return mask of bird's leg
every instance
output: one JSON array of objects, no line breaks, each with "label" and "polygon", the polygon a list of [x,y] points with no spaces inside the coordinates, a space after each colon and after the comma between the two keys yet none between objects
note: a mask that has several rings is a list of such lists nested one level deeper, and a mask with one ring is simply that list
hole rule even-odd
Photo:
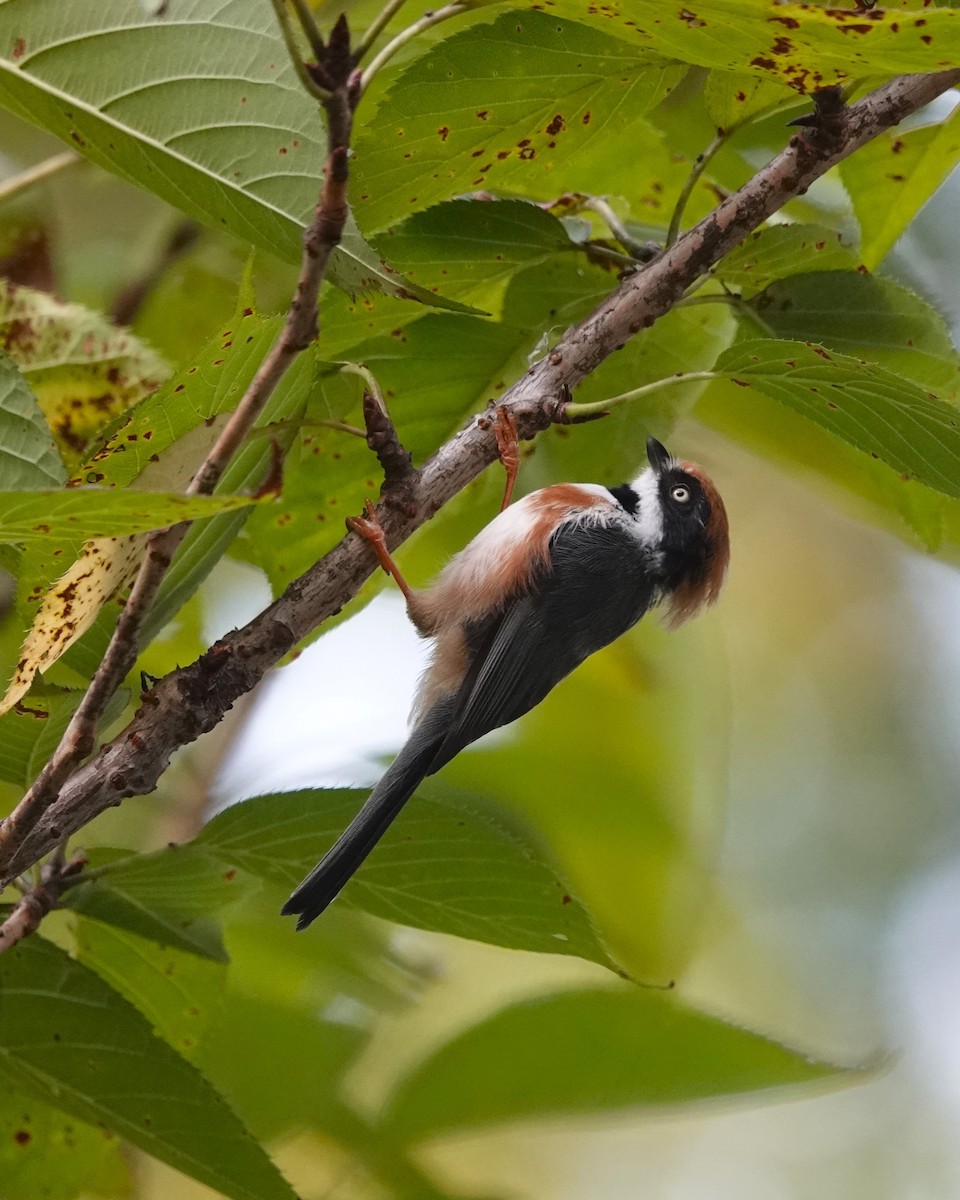
[{"label": "bird's leg", "polygon": [[500,460],[506,472],[506,482],[501,511],[505,510],[510,504],[519,467],[519,443],[516,420],[512,412],[503,405],[496,408],[492,425],[497,445]]},{"label": "bird's leg", "polygon": [[370,544],[376,554],[383,570],[394,578],[409,606],[414,599],[414,592],[407,583],[391,555],[386,543],[386,538],[373,502],[366,500],[367,517],[347,517],[346,522],[347,526]]}]

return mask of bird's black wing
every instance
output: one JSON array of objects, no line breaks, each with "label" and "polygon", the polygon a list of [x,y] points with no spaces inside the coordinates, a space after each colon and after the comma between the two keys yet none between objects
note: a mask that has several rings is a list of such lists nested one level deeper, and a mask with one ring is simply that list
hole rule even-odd
[{"label": "bird's black wing", "polygon": [[569,525],[561,525],[551,542],[548,562],[533,583],[533,587],[469,633],[470,664],[454,704],[451,725],[430,766],[431,774],[455,756],[458,751],[493,729],[513,721],[539,703],[555,685],[593,653],[626,632],[647,612],[657,598],[645,551],[630,529],[617,525]]},{"label": "bird's black wing", "polygon": [[532,588],[468,632],[469,669],[457,694],[444,696],[425,713],[400,753],[342,836],[286,902],[281,912],[299,915],[297,929],[305,928],[326,908],[366,858],[423,778],[440,768],[462,748],[489,731],[515,719],[537,704],[554,686],[588,656],[630,628],[649,608],[656,597],[638,541],[625,529],[602,527],[573,528],[561,526],[551,542],[549,561]]}]

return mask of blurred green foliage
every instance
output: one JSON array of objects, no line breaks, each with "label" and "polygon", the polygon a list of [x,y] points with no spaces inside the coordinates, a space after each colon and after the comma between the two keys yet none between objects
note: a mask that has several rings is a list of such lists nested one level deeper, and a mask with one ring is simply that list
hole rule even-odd
[{"label": "blurred green foliage", "polygon": [[[923,705],[944,659],[905,576],[906,545],[954,558],[960,544],[956,350],[936,307],[881,270],[888,252],[960,158],[955,118],[941,113],[874,141],[736,248],[697,291],[595,370],[576,395],[585,404],[664,381],[594,425],[547,431],[524,457],[522,489],[568,478],[615,483],[635,473],[649,431],[709,466],[731,509],[736,566],[720,613],[669,636],[651,621],[591,660],[509,733],[459,758],[420,794],[332,911],[300,938],[275,916],[286,891],[338,835],[363,794],[316,788],[249,799],[208,820],[218,768],[247,719],[243,708],[170,768],[157,799],[132,802],[83,831],[88,866],[40,932],[0,958],[0,1200],[219,1194],[243,1200],[301,1196],[636,1195],[595,1148],[578,1191],[549,1158],[511,1175],[509,1141],[531,1123],[655,1110],[678,1144],[710,1121],[701,1102],[810,1084],[854,1114],[884,1045],[876,966],[892,896],[960,838],[949,803],[956,767],[943,724]],[[360,437],[360,385],[336,364],[363,361],[378,378],[405,444],[421,462],[612,290],[634,244],[694,223],[784,144],[813,87],[840,81],[852,97],[895,74],[960,62],[960,13],[912,0],[864,14],[822,6],[706,0],[696,11],[660,1],[538,4],[478,4],[406,45],[373,81],[359,112],[351,184],[356,213],[321,298],[321,340],[296,365],[223,482],[217,516],[196,523],[176,559],[149,624],[141,665],[155,671],[194,659],[217,620],[216,584],[230,558],[277,594],[341,539],[342,519],[378,488],[375,463]],[[322,130],[315,103],[300,89],[267,3],[8,0],[0,12],[2,343],[0,370],[0,566],[0,656],[9,679],[42,596],[88,538],[131,537],[182,512],[179,491],[269,347],[294,285],[300,232],[322,178]],[[43,764],[98,664],[115,618],[117,598],[0,722],[0,811],[9,811]],[[500,482],[488,476],[468,488],[400,552],[412,581],[424,580],[490,518]],[[285,456],[282,494],[248,507],[275,453]],[[78,153],[39,181],[22,173],[65,145]],[[134,676],[105,720],[106,737],[141,686]],[[353,30],[363,30],[380,6],[346,4]],[[771,22],[791,31],[791,54],[771,53]],[[673,1178],[652,1154],[641,1167],[650,1186]],[[879,1133],[847,1160],[883,1159]],[[833,1195],[804,1170],[796,1194]],[[376,579],[348,609],[355,613],[382,585]],[[649,1149],[656,1121],[630,1134]]]}]

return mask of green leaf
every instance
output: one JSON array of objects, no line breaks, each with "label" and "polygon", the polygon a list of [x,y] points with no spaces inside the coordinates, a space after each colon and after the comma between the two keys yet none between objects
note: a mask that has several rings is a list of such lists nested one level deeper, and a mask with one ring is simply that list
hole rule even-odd
[{"label": "green leaf", "polygon": [[878,459],[866,458],[857,448],[755,388],[743,388],[728,380],[717,380],[706,391],[697,406],[697,419],[719,431],[724,437],[743,446],[787,474],[817,486],[830,502],[893,533],[913,548],[932,553],[960,545],[960,503],[901,474]]},{"label": "green leaf", "polygon": [[872,269],[884,259],[921,208],[945,180],[960,159],[960,112],[956,107],[942,123],[908,130],[896,130],[882,134],[857,150],[840,165],[840,174],[854,207],[861,231],[861,253],[865,264]]},{"label": "green leaf", "polygon": [[[264,318],[244,309],[221,331],[194,363],[129,411],[72,482],[79,484],[131,485],[144,494],[140,501],[123,499],[121,505],[150,505],[147,489],[182,489],[214,442],[227,412],[236,406],[279,330],[282,318]],[[64,554],[54,538],[35,543],[19,577],[21,608],[32,628],[5,701],[10,704],[28,687],[37,669],[45,670],[95,623],[85,645],[74,650],[70,662],[90,676],[101,660],[116,615],[97,616],[105,602],[132,580],[142,556],[146,535],[132,534],[87,542],[65,574],[64,567],[76,553],[76,538],[66,543],[72,553]],[[273,435],[253,434],[231,463],[218,488],[220,494],[255,489],[262,481],[270,460],[272,438],[283,448],[291,442],[314,377],[315,355],[311,350],[301,354],[275,390],[255,426]],[[211,570],[246,519],[247,504],[240,511],[223,513],[189,532],[149,616],[143,637],[152,636],[176,611]]]},{"label": "green leaf", "polygon": [[[344,901],[389,920],[518,949],[576,955],[618,970],[597,938],[588,915],[537,847],[498,823],[475,803],[445,793],[442,798],[414,797],[344,893]],[[219,813],[192,843],[249,872],[294,887],[341,834],[368,793],[350,790],[305,791],[257,797]]]},{"label": "green leaf", "polygon": [[73,1116],[116,1132],[140,1148],[234,1200],[293,1200],[293,1191],[205,1077],[151,1032],[147,1020],[98,976],[37,935],[22,942],[4,955],[0,964],[0,1067],[7,1086],[13,1085]]},{"label": "green leaf", "polygon": [[[524,371],[546,327],[563,327],[585,314],[610,287],[610,276],[566,252],[526,267],[515,275],[507,287],[500,321],[489,321],[451,314],[429,313],[388,335],[373,336],[342,351],[345,358],[367,364],[380,383],[404,445],[418,463],[461,426],[466,415],[481,409]],[[364,440],[337,429],[304,426],[299,451],[288,458],[281,501],[253,514],[246,527],[245,556],[267,573],[278,592],[341,539],[344,516],[362,510],[363,501],[377,489],[376,465]],[[309,417],[327,418],[342,414],[343,384],[337,380],[324,380],[311,399]],[[378,579],[364,594],[368,599],[381,584]]]},{"label": "green leaf", "polygon": [[105,924],[85,917],[75,922],[74,939],[78,960],[90,968],[148,1019],[154,1031],[184,1058],[194,1061],[205,1033],[221,1012],[228,975],[225,963],[198,957],[195,953],[179,951],[169,946],[159,950],[156,944],[118,927],[116,923]]},{"label": "green leaf", "polygon": [[[27,702],[0,717],[0,779],[24,788],[34,779],[56,747],[83,695],[83,690],[58,687],[40,682],[34,689]],[[115,720],[129,701],[129,691],[121,688],[109,706],[104,718],[105,724]]]},{"label": "green leaf", "polygon": [[520,266],[547,259],[557,253],[574,249],[562,222],[536,205],[516,200],[497,201],[457,200],[439,204],[408,218],[379,239],[384,252],[405,277],[416,281],[429,290],[441,289],[450,296],[468,296],[492,311],[502,297],[504,288]]},{"label": "green leaf", "polygon": [[710,70],[704,85],[704,100],[710,117],[719,132],[729,133],[747,121],[774,108],[796,102],[796,98],[790,95],[779,81],[769,81],[747,73]]},{"label": "green leaf", "polygon": [[51,538],[91,538],[151,531],[184,521],[207,518],[218,514],[248,507],[257,501],[247,496],[218,496],[214,497],[144,492],[119,492],[101,488],[79,487],[56,491],[0,492],[0,542],[22,542]]},{"label": "green leaf", "polygon": [[56,746],[82,696],[82,691],[38,685],[36,693],[30,697],[30,702],[0,716],[0,779],[24,787],[34,775],[34,764],[41,766]]},{"label": "green leaf", "polygon": [[5,485],[20,489],[39,489],[61,484],[65,481],[66,473],[49,427],[33,393],[15,364],[4,355],[0,355],[0,471]]},{"label": "green leaf", "polygon": [[744,297],[752,296],[785,277],[811,272],[822,272],[856,268],[859,261],[853,249],[845,245],[841,234],[821,226],[802,224],[778,224],[765,226],[753,232],[717,265],[716,272],[726,285],[738,289]]},{"label": "green leaf", "polygon": [[[219,430],[214,419],[234,410],[282,327],[282,317],[265,317],[248,309],[237,313],[208,343],[192,364],[179,371],[161,387],[129,411],[107,434],[72,482],[118,486],[136,481],[143,490],[175,490],[187,481],[215,440]],[[306,378],[314,368],[314,354],[309,351],[299,356],[277,389],[281,393],[309,386]],[[274,418],[264,410],[255,427],[262,428]],[[166,454],[175,445],[175,453]]]},{"label": "green leaf", "polygon": [[410,1141],[453,1131],[474,1129],[512,1121],[588,1115],[632,1107],[661,1107],[821,1080],[840,1074],[838,1067],[812,1061],[772,1041],[679,1004],[672,996],[651,991],[595,989],[556,994],[522,1002],[500,1011],[446,1044],[402,1082],[393,1096],[383,1119],[392,1136]]},{"label": "green leaf", "polygon": [[889,279],[848,271],[833,271],[796,275],[772,284],[753,300],[751,305],[774,336],[821,344],[844,354],[877,363],[946,398],[955,399],[960,389],[960,361],[943,318],[915,292]]},{"label": "green leaf", "polygon": [[[342,1077],[368,1042],[368,1030],[346,1021],[341,1023],[298,1005],[285,1004],[230,989],[220,1015],[201,1046],[198,1061],[223,1090],[259,1138],[272,1139],[308,1127],[330,1134],[347,1121],[350,1114],[341,1097]],[[242,1056],[236,1052],[239,1046],[245,1047]]]},{"label": "green leaf", "polygon": [[931,395],[909,380],[890,371],[841,354],[799,342],[755,340],[736,345],[719,358],[716,370],[745,387],[755,387],[864,452],[880,459],[897,470],[948,496],[960,497],[960,408]]},{"label": "green leaf", "polygon": [[4,1087],[0,1093],[0,1176],[4,1200],[74,1200],[78,1195],[117,1198],[130,1196],[130,1181],[127,1168],[121,1156],[119,1140],[109,1131],[96,1128],[38,1100],[34,1096]]},{"label": "green leaf", "polygon": [[223,962],[228,961],[219,927],[212,918],[224,907],[240,897],[247,882],[232,869],[226,869],[217,861],[187,848],[171,848],[152,855],[134,855],[129,852],[96,850],[90,854],[89,867],[98,873],[96,879],[76,885],[63,894],[63,905],[107,924],[111,924],[163,945]]},{"label": "green leaf", "polygon": [[550,13],[586,23],[655,53],[700,66],[749,73],[805,93],[856,78],[940,70],[954,66],[960,57],[960,12],[923,7],[921,17],[911,18],[896,6],[862,10],[797,3],[778,4],[775,0],[714,0],[692,7],[681,0],[613,0],[600,6],[588,0],[553,0]]},{"label": "green leaf", "polygon": [[665,986],[681,972],[700,942],[705,912],[715,903],[716,861],[723,831],[723,813],[729,787],[730,706],[728,670],[712,614],[674,633],[650,616],[629,633],[591,657],[507,732],[495,749],[463,752],[445,767],[441,779],[485,795],[538,831],[575,895],[582,899],[616,960],[635,979]]},{"label": "green leaf", "polygon": [[[147,19],[141,6],[124,0],[73,0],[66,8],[54,0],[9,0],[0,7],[0,103],[18,116],[50,132],[100,166],[153,193],[201,221],[296,263],[301,257],[301,231],[316,205],[325,155],[323,130],[316,103],[300,86],[280,36],[271,7],[256,0],[202,0],[189,8],[178,6],[163,18]],[[344,238],[331,259],[332,277],[349,291],[375,289],[441,304],[437,297],[421,293],[376,259],[350,220]]]},{"label": "green leaf", "polygon": [[[604,33],[542,13],[513,11],[448,37],[421,56],[394,82],[373,118],[357,131],[352,197],[362,226],[369,230],[381,230],[409,214],[456,195],[482,189],[505,189],[544,198],[568,188],[564,170],[569,162],[601,141],[607,146],[611,138],[628,141],[637,122],[675,86],[682,73],[678,67]],[[593,190],[605,190],[602,179]]]},{"label": "green leaf", "polygon": [[[0,342],[26,377],[64,456],[75,464],[94,436],[109,421],[155,389],[171,372],[159,356],[127,330],[118,328],[106,317],[76,304],[67,304],[43,292],[7,283],[0,290]],[[5,479],[5,486],[19,486]]]}]

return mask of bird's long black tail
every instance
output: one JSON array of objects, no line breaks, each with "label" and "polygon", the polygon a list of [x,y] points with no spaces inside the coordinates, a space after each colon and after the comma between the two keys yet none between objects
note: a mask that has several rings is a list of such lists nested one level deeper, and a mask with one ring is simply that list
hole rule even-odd
[{"label": "bird's long black tail", "polygon": [[292,894],[281,910],[283,915],[298,914],[297,930],[303,930],[326,909],[361,865],[423,779],[440,765],[434,763],[449,726],[449,714],[442,703],[427,713],[351,823],[335,844]]}]

